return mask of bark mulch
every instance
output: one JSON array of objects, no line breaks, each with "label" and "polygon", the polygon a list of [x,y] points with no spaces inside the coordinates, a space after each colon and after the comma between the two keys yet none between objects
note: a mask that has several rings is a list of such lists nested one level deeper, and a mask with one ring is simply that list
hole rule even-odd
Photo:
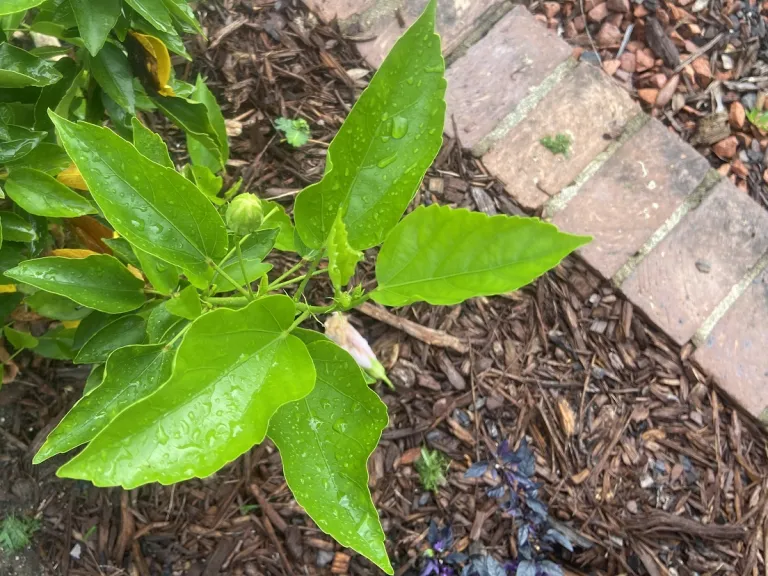
[{"label": "bark mulch", "polygon": [[[764,574],[768,515],[768,453],[763,432],[722,397],[688,360],[690,350],[677,349],[577,260],[571,258],[532,286],[506,297],[476,299],[451,309],[417,305],[392,313],[369,305],[352,320],[372,343],[398,389],[376,388],[390,408],[390,424],[370,462],[370,483],[398,575],[415,573],[431,519],[453,527],[459,551],[486,551],[500,558],[514,556],[516,527],[485,494],[485,481],[463,479],[470,462],[487,458],[503,438],[516,444],[525,436],[535,451],[537,477],[551,512],[577,544],[574,555],[561,550],[558,558],[572,574]],[[368,562],[341,548],[319,530],[293,501],[282,476],[279,455],[269,442],[258,446],[214,476],[169,487],[153,485],[131,491],[96,489],[87,483],[59,480],[53,475],[60,459],[32,468],[31,458],[59,417],[81,396],[83,369],[37,363],[22,356],[20,378],[0,391],[0,513],[15,510],[37,515],[43,524],[33,547],[48,572],[72,576],[378,574]],[[212,4],[204,14],[211,46],[201,42],[195,51],[231,122],[233,149],[232,176],[242,175],[250,190],[291,203],[293,192],[321,177],[325,147],[369,76],[350,42],[291,2],[253,4],[233,1]],[[416,201],[450,204],[493,213],[520,213],[481,164],[447,140]],[[414,464],[423,445],[448,456],[447,484],[432,494],[421,487]],[[281,142],[271,125],[277,116],[303,116],[311,124],[313,141],[298,151]],[[0,573],[40,576],[12,562],[4,567],[0,560]],[[308,295],[317,304],[325,295],[320,287]],[[370,278],[370,265],[358,273],[363,280]]]}]

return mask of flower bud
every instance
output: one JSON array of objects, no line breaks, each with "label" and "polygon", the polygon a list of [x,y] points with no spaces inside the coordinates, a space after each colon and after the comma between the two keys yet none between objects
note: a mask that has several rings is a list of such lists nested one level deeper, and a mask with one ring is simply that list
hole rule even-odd
[{"label": "flower bud", "polygon": [[261,225],[263,218],[263,210],[261,200],[253,194],[240,194],[230,202],[226,212],[226,222],[229,229],[234,233],[240,236],[244,236],[257,230]]},{"label": "flower bud", "polygon": [[395,388],[387,376],[384,366],[379,362],[367,341],[349,322],[346,316],[337,312],[328,318],[325,323],[325,335],[350,354],[361,368],[374,378],[384,381],[391,388]]}]

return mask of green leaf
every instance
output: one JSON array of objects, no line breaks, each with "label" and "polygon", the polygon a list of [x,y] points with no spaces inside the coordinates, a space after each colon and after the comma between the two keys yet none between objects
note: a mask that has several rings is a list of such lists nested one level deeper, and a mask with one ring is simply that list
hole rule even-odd
[{"label": "green leaf", "polygon": [[115,25],[121,13],[121,0],[70,0],[81,38],[91,55],[95,56],[102,48],[110,31]]},{"label": "green leaf", "polygon": [[34,148],[40,144],[47,134],[47,132],[34,131],[24,127],[11,125],[5,127],[0,123],[0,165],[21,160],[31,152]]},{"label": "green leaf", "polygon": [[50,434],[32,462],[38,464],[57,454],[66,452],[91,440],[123,410],[154,392],[170,377],[175,349],[160,345],[132,345],[115,350],[106,361],[103,378],[100,384],[79,400],[54,430]]},{"label": "green leaf", "polygon": [[98,212],[86,198],[59,182],[53,177],[43,172],[29,168],[17,168],[12,171],[6,183],[6,191],[10,198],[20,207],[31,214],[42,216],[69,218]]},{"label": "green leaf", "polygon": [[395,45],[357,102],[329,147],[326,174],[320,182],[305,189],[297,198],[294,215],[298,233],[309,248],[321,248],[329,235],[338,213],[342,214],[352,248],[362,250],[380,244],[401,217],[414,195],[425,173],[441,147],[445,108],[444,96],[446,87],[439,37],[434,33],[436,2],[431,0],[422,15]]},{"label": "green leaf", "polygon": [[137,151],[135,147],[107,129],[82,122],[75,124],[53,114],[53,118],[60,139],[88,185],[90,191],[106,218],[117,232],[132,244],[164,261],[195,270],[205,270],[207,260],[221,258],[227,253],[226,229],[221,218],[209,201],[181,174],[152,162]]},{"label": "green leaf", "polygon": [[133,139],[134,145],[139,152],[146,157],[156,163],[171,169],[176,169],[170,157],[167,146],[161,136],[143,125],[135,116],[131,120],[133,131]]},{"label": "green leaf", "polygon": [[217,196],[220,191],[223,185],[223,178],[214,174],[210,169],[205,166],[199,165],[195,166],[191,165],[185,165],[186,170],[185,174],[211,202],[218,206],[224,205],[225,200]]},{"label": "green leaf", "polygon": [[275,248],[282,251],[287,251],[291,252],[295,251],[294,236],[294,227],[290,217],[283,206],[276,202],[267,200],[262,200],[265,217],[271,213],[271,215],[262,225],[261,229],[270,229],[277,228],[279,231],[275,244]]},{"label": "green leaf", "polygon": [[420,300],[435,305],[455,305],[471,297],[501,294],[519,289],[554,267],[571,252],[588,242],[590,238],[561,233],[552,225],[533,218],[498,216],[490,217],[482,213],[434,205],[418,208],[402,220],[383,243],[376,265],[378,287],[372,294],[373,300],[388,306],[403,306]]},{"label": "green leaf", "polygon": [[149,343],[164,343],[177,333],[179,329],[188,323],[185,319],[179,317],[171,313],[167,308],[167,300],[152,309],[147,321],[147,334]]},{"label": "green leaf", "polygon": [[80,349],[74,360],[75,364],[92,364],[105,362],[112,352],[122,347],[142,343],[146,329],[146,321],[140,316],[133,314],[118,317],[95,333]]},{"label": "green leaf", "polygon": [[[153,26],[142,17],[135,15],[131,20],[131,28],[143,33],[156,37],[163,42],[169,51],[180,55],[190,62],[192,59],[185,47],[182,39],[175,30],[170,33],[162,31]],[[172,78],[170,83],[174,90],[179,95],[183,95],[175,89],[176,83]]]},{"label": "green leaf", "polygon": [[0,15],[12,14],[23,11],[41,4],[46,0],[0,0]]},{"label": "green leaf", "polygon": [[[222,146],[219,142],[216,130],[212,124],[205,104],[179,97],[158,96],[153,96],[152,100],[157,106],[173,123],[184,131],[188,137],[192,137],[215,158],[217,166],[223,166],[224,162],[221,157]],[[211,171],[218,171],[218,167]]]},{"label": "green leaf", "polygon": [[75,259],[60,257],[48,257],[25,261],[4,273],[8,277],[46,291],[66,297],[84,306],[110,314],[115,314],[135,310],[144,304],[143,282],[135,277],[128,269],[112,256],[102,255],[93,255],[83,259]]},{"label": "green leaf", "polygon": [[[221,266],[225,273],[242,286],[252,283],[266,274],[272,269],[272,265],[262,262],[273,248],[277,234],[277,229],[272,229],[254,232],[241,243],[241,248],[245,270],[245,278],[237,254],[230,258]],[[216,293],[227,292],[237,289],[227,279],[216,273],[212,280],[216,287]]]},{"label": "green leaf", "polygon": [[341,291],[346,285],[354,274],[356,266],[364,257],[362,253],[353,249],[349,246],[346,228],[339,214],[330,234],[328,241],[327,253],[329,262],[328,269],[329,276],[336,291]]},{"label": "green leaf", "polygon": [[310,135],[310,128],[307,122],[304,118],[289,119],[282,117],[278,117],[275,122],[276,128],[284,134],[287,142],[292,146],[297,148],[303,146],[308,142]]},{"label": "green leaf", "polygon": [[19,292],[14,292],[10,293],[0,293],[0,320],[5,321],[21,302],[24,297],[24,294]]},{"label": "green leaf", "polygon": [[193,11],[187,3],[187,0],[163,0],[164,3],[169,12],[181,22],[187,25],[198,34],[204,35],[204,32]]},{"label": "green leaf", "polygon": [[25,303],[33,310],[44,317],[62,321],[68,321],[79,320],[84,318],[92,312],[91,308],[84,307],[77,303],[65,297],[43,291],[38,291],[24,298]]},{"label": "green leaf", "polygon": [[73,342],[75,330],[59,325],[38,338],[39,343],[35,349],[35,355],[46,358],[57,360],[70,360],[74,357]]},{"label": "green leaf", "polygon": [[31,349],[36,347],[39,342],[37,338],[26,332],[18,331],[6,325],[2,330],[6,340],[17,350],[24,349]]},{"label": "green leaf", "polygon": [[178,269],[173,265],[163,261],[135,247],[133,249],[140,263],[140,268],[144,273],[155,290],[163,294],[168,295],[172,293],[178,285],[180,273]]},{"label": "green leaf", "polygon": [[29,86],[43,87],[57,82],[63,77],[52,62],[46,61],[8,43],[1,43],[0,48],[0,88],[17,88]]},{"label": "green leaf", "polygon": [[194,91],[190,97],[194,101],[202,103],[206,107],[208,119],[218,142],[218,154],[214,153],[206,147],[206,143],[199,140],[193,135],[187,134],[187,144],[191,160],[193,164],[207,167],[215,173],[223,169],[229,157],[229,147],[225,121],[220,108],[214,96],[208,88],[200,75],[198,75]]},{"label": "green leaf", "polygon": [[190,320],[194,320],[202,314],[202,309],[200,299],[197,290],[194,286],[187,286],[175,297],[165,303],[167,311],[176,316]]},{"label": "green leaf", "polygon": [[314,387],[315,369],[303,341],[287,332],[294,320],[295,308],[291,299],[285,296],[268,296],[238,310],[218,309],[197,319],[186,332],[178,351],[170,379],[152,395],[124,410],[77,456],[57,471],[60,477],[86,479],[98,486],[122,486],[127,489],[151,482],[170,484],[194,477],[205,478],[264,439],[269,420],[280,406],[306,396]]},{"label": "green leaf", "polygon": [[125,0],[127,4],[133,8],[151,24],[159,30],[169,33],[175,33],[170,15],[163,1],[164,0]]},{"label": "green leaf", "polygon": [[25,248],[17,244],[9,244],[5,243],[0,248],[0,274],[0,285],[15,284],[14,280],[4,274],[16,266],[27,257],[24,249]]},{"label": "green leaf", "polygon": [[83,393],[84,395],[88,395],[94,390],[103,382],[105,369],[105,364],[97,364],[99,365],[94,365],[86,381]]},{"label": "green leaf", "polygon": [[[31,167],[51,175],[55,175],[68,167],[72,163],[63,148],[54,144],[46,142],[41,142],[28,153],[16,160],[5,162],[5,166],[10,169],[24,167]],[[0,148],[2,147],[2,143],[0,143]]]},{"label": "green leaf", "polygon": [[141,269],[141,264],[139,260],[136,256],[135,249],[128,241],[123,238],[119,237],[117,238],[102,238],[101,240],[112,250],[115,257],[127,264],[130,264],[137,268]]},{"label": "green leaf", "polygon": [[84,319],[78,326],[74,335],[73,344],[74,348],[79,350],[91,337],[115,319],[113,315],[104,313],[99,311],[95,311]]},{"label": "green leaf", "polygon": [[64,57],[53,64],[62,76],[62,79],[55,83],[47,86],[42,89],[34,107],[34,129],[40,130],[50,131],[53,137],[53,126],[48,114],[48,109],[56,107],[62,100],[72,85],[80,70],[80,66],[76,61],[68,57]]},{"label": "green leaf", "polygon": [[131,114],[135,112],[135,96],[133,88],[133,73],[127,57],[123,51],[112,43],[106,43],[96,56],[91,57],[90,68],[94,78],[104,91],[120,106]]},{"label": "green leaf", "polygon": [[29,243],[37,239],[37,234],[32,224],[17,214],[10,212],[0,212],[0,220],[2,227],[2,239],[6,241]]},{"label": "green leaf", "polygon": [[[271,421],[268,434],[280,451],[286,480],[297,501],[322,530],[337,540],[342,546],[352,548],[372,561],[389,574],[394,574],[384,546],[385,536],[368,488],[367,460],[373,452],[388,421],[386,406],[368,386],[359,367],[348,353],[328,340],[314,336],[307,346],[317,372],[317,380],[314,390],[302,400],[288,404],[279,409]],[[307,331],[296,331],[301,338]]]}]

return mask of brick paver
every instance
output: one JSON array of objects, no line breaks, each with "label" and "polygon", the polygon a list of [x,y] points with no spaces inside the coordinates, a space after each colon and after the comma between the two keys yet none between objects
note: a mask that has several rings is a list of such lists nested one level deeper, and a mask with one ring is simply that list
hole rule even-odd
[{"label": "brick paver", "polygon": [[[632,116],[640,113],[640,109],[625,91],[593,65],[582,63],[555,89],[551,91],[527,117],[515,127],[484,156],[484,163],[505,185],[507,191],[525,208],[535,210],[573,181],[595,157],[611,143],[611,134],[617,135]],[[559,134],[566,134],[572,139],[568,155],[555,154],[540,143],[543,137],[553,137]]]},{"label": "brick paver", "polygon": [[688,214],[652,252],[642,261],[634,272],[621,287],[630,300],[641,309],[660,327],[680,345],[685,344],[729,292],[742,278],[768,248],[768,213],[729,182],[721,181],[697,209]]},{"label": "brick paver", "polygon": [[567,60],[571,53],[571,48],[555,34],[542,26],[524,7],[518,6],[502,18],[490,32],[453,63],[446,73],[448,83],[446,132],[453,135],[452,120],[455,119],[459,139],[464,147],[472,148],[494,129],[509,114],[514,111],[523,99],[561,64]]},{"label": "brick paver", "polygon": [[655,119],[651,119],[644,127],[621,147],[581,189],[576,197],[560,212],[554,216],[553,223],[565,231],[593,236],[595,241],[581,249],[580,255],[606,278],[612,278],[623,266],[682,204],[687,196],[693,192],[709,170],[709,163],[691,147]]},{"label": "brick paver", "polygon": [[765,271],[754,281],[718,323],[702,347],[695,351],[694,358],[705,371],[715,376],[721,388],[752,414],[768,423],[768,271]]},{"label": "brick paver", "polygon": [[311,10],[325,22],[330,22],[337,19],[342,27],[347,20],[356,15],[363,14],[376,5],[376,0],[303,0],[307,7]]}]

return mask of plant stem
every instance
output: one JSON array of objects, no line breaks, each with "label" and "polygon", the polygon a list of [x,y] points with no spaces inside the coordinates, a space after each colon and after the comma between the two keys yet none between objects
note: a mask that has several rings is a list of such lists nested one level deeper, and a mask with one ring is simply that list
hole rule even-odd
[{"label": "plant stem", "polygon": [[297,271],[303,266],[305,261],[302,259],[288,270],[276,279],[272,284],[278,284]]},{"label": "plant stem", "polygon": [[298,288],[296,293],[293,298],[295,302],[299,301],[310,278],[313,277],[322,257],[324,250],[312,261],[308,270],[304,278]]},{"label": "plant stem", "polygon": [[143,293],[164,298],[170,298],[170,296],[159,292],[155,290],[151,289],[147,289],[145,288]]},{"label": "plant stem", "polygon": [[166,349],[170,349],[176,341],[184,335],[189,329],[192,325],[192,323],[190,323],[186,326],[177,334],[165,345]]},{"label": "plant stem", "polygon": [[308,310],[304,310],[295,320],[292,325],[291,325],[287,331],[287,332],[291,332],[297,327],[310,315],[310,311]]},{"label": "plant stem", "polygon": [[236,248],[240,267],[246,287],[251,299],[253,299],[253,293],[252,289],[251,284],[248,279],[244,262],[242,254],[241,243],[237,241]]},{"label": "plant stem", "polygon": [[244,307],[249,304],[250,300],[246,297],[235,296],[231,297],[218,297],[210,296],[203,299],[206,302],[210,304],[223,306],[228,307]]},{"label": "plant stem", "polygon": [[[271,291],[279,289],[289,285],[294,284],[303,280],[306,276],[306,274],[281,282],[276,281],[268,287],[268,290]],[[314,277],[326,273],[326,270],[317,270],[311,275]]]},{"label": "plant stem", "polygon": [[253,295],[246,291],[242,286],[238,285],[237,281],[230,277],[221,267],[211,260],[209,258],[208,264],[214,267],[217,272],[228,281],[242,294],[249,300],[253,300]]},{"label": "plant stem", "polygon": [[278,211],[278,209],[279,208],[275,207],[262,219],[262,221],[261,225],[263,226],[264,222],[266,222],[272,215]]},{"label": "plant stem", "polygon": [[334,304],[326,306],[317,306],[309,305],[301,303],[297,303],[296,306],[297,309],[313,314],[326,314],[335,311],[337,308],[337,304]]}]

